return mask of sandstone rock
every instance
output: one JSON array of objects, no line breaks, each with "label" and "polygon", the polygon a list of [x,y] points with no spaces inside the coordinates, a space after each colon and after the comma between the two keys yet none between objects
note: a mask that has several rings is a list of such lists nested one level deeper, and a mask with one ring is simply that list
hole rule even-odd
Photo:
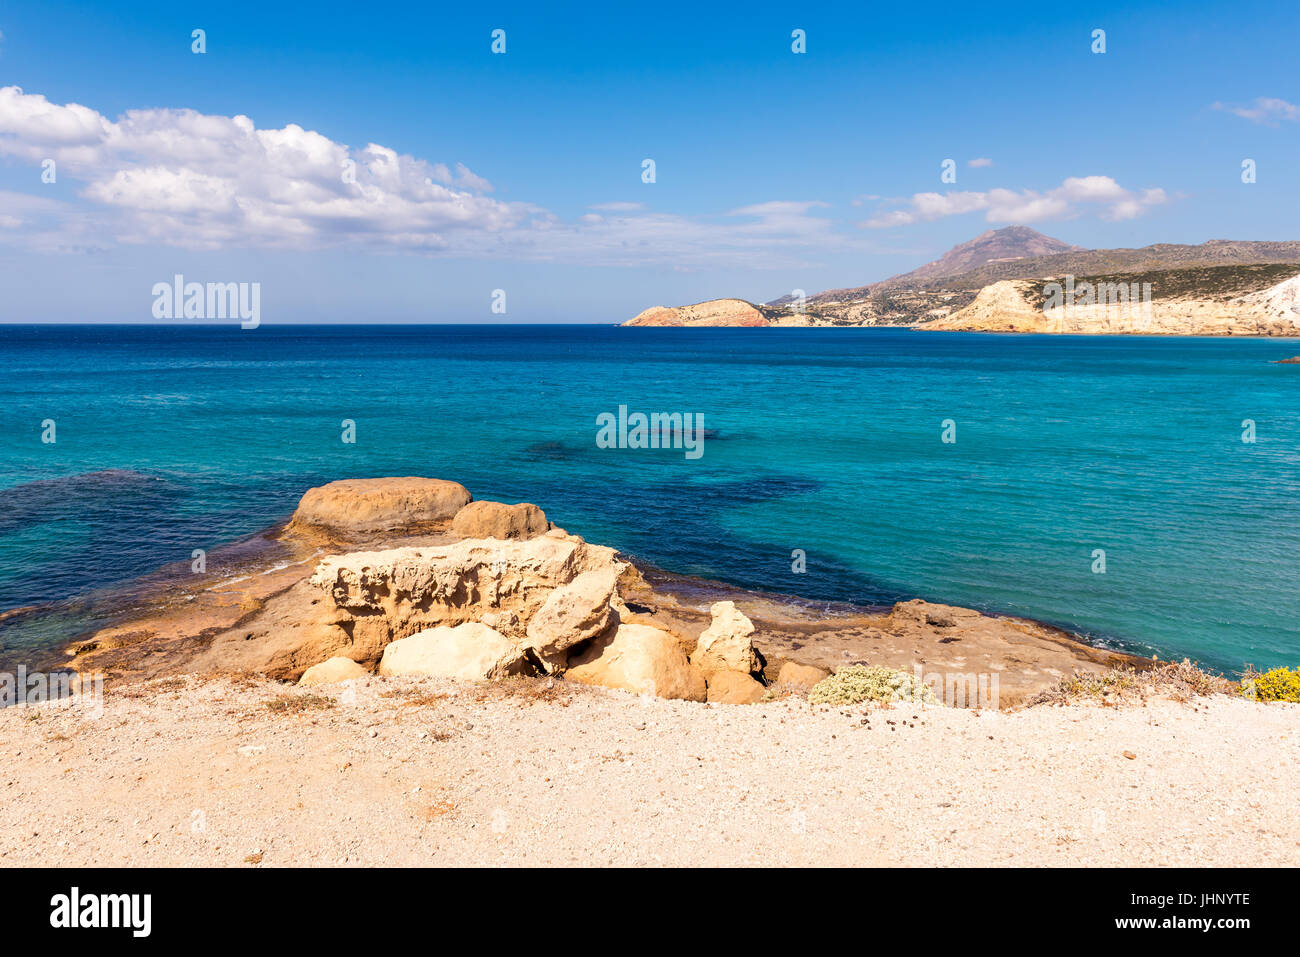
[{"label": "sandstone rock", "polygon": [[517,647],[497,631],[477,622],[471,622],[452,627],[436,627],[386,645],[379,667],[379,674],[385,676],[420,675],[466,680],[496,679],[525,671],[525,659]]},{"label": "sandstone rock", "polygon": [[707,701],[715,703],[738,704],[748,704],[760,701],[766,693],[764,686],[750,675],[738,671],[720,670],[710,673],[707,677]]},{"label": "sandstone rock", "polygon": [[528,625],[525,646],[535,653],[548,674],[563,670],[568,649],[603,633],[615,621],[615,613],[611,605],[620,569],[612,565],[581,574],[572,581],[553,590]]},{"label": "sandstone rock", "polygon": [[298,681],[299,686],[311,686],[335,683],[369,676],[370,672],[366,668],[349,658],[341,656],[334,656],[325,661],[311,667],[306,670]]},{"label": "sandstone rock", "polygon": [[830,671],[820,668],[789,661],[782,665],[777,678],[777,683],[800,688],[810,688],[829,675]]},{"label": "sandstone rock", "polygon": [[578,682],[669,698],[705,701],[706,687],[702,673],[691,664],[679,640],[666,631],[646,625],[620,624],[597,638],[570,659],[566,679]]},{"label": "sandstone rock", "polygon": [[569,539],[541,536],[523,541],[466,539],[451,544],[353,552],[323,559],[307,583],[319,603],[314,613],[322,624],[310,633],[315,661],[346,648],[347,655],[361,661],[377,660],[388,643],[429,628],[481,621],[490,616],[496,630],[522,641],[525,627],[557,587],[568,584],[585,572],[606,568],[617,571],[625,565],[615,559],[614,549]]},{"label": "sandstone rock", "polygon": [[694,664],[706,673],[715,670],[731,670],[748,674],[759,670],[761,666],[750,637],[754,631],[753,623],[730,601],[719,601],[711,606],[712,621],[700,636],[692,660]]},{"label": "sandstone rock", "polygon": [[322,528],[343,533],[370,533],[392,530],[410,531],[446,524],[472,499],[467,489],[455,482],[414,477],[339,480],[308,490],[301,499],[291,521],[291,526]]},{"label": "sandstone rock", "polygon": [[529,503],[511,504],[488,501],[474,501],[463,506],[456,514],[452,523],[452,532],[462,538],[483,539],[526,539],[547,533],[549,526],[546,517],[540,508]]},{"label": "sandstone rock", "polygon": [[895,604],[889,616],[885,619],[884,626],[893,632],[921,631],[931,631],[935,629],[951,629],[976,622],[984,617],[981,613],[972,609],[927,602],[920,599],[916,599]]}]

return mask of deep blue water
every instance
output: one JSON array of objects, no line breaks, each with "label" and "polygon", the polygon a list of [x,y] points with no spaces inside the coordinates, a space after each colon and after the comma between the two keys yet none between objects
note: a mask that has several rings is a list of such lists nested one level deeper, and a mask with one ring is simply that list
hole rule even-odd
[{"label": "deep blue water", "polygon": [[[1148,338],[991,336],[863,329],[639,329],[579,326],[176,327],[0,327],[0,610],[84,594],[253,532],[287,516],[306,487],[339,477],[415,474],[460,480],[479,498],[535,501],[557,524],[671,570],[809,598],[877,602],[916,596],[1039,618],[1139,652],[1191,657],[1224,669],[1300,662],[1300,367],[1269,363],[1300,351],[1296,341]],[[622,405],[636,412],[695,412],[711,433],[696,461],[677,450],[599,449],[596,418]],[[46,625],[50,643],[71,637],[78,622],[63,617]],[[356,420],[356,444],[341,442],[341,420]],[[794,549],[806,551],[807,573],[791,572]],[[956,422],[956,443],[940,441],[945,418]],[[41,442],[45,419],[55,420],[56,443]],[[1094,573],[1094,549],[1105,549],[1106,571]],[[1245,419],[1255,422],[1256,442],[1242,442]]]}]

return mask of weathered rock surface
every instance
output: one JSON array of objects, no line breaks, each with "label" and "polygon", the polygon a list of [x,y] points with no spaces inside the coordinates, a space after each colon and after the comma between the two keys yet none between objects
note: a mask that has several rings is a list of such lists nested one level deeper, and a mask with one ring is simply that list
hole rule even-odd
[{"label": "weathered rock surface", "polygon": [[751,640],[754,630],[751,620],[738,610],[733,601],[720,601],[711,605],[712,622],[700,635],[692,660],[694,664],[706,673],[715,670],[730,670],[747,674],[761,670],[761,665]]},{"label": "weathered rock surface", "polygon": [[616,614],[611,604],[614,595],[620,569],[614,565],[580,574],[570,582],[553,590],[528,624],[525,648],[532,650],[547,672],[552,673],[563,670],[569,649],[602,633],[616,620]]},{"label": "weathered rock surface", "polygon": [[346,533],[371,533],[392,530],[410,532],[446,524],[473,498],[465,487],[455,482],[417,477],[382,478],[341,480],[307,490],[291,519],[291,527],[324,529]]},{"label": "weathered rock surface", "polygon": [[609,567],[616,575],[627,568],[609,548],[549,534],[525,541],[465,540],[447,544],[352,552],[320,560],[311,575],[266,600],[257,616],[219,632],[191,660],[198,670],[247,671],[296,680],[306,668],[339,654],[366,665],[377,664],[387,644],[433,627],[491,620],[492,627],[519,645],[524,641],[526,625],[554,590],[588,571]]},{"label": "weathered rock surface", "polygon": [[549,524],[542,510],[535,505],[527,503],[511,504],[489,501],[475,501],[467,504],[456,513],[452,523],[452,533],[462,538],[511,540],[532,538],[544,533],[549,529]]},{"label": "weathered rock surface", "polygon": [[787,660],[782,666],[778,674],[776,683],[796,688],[810,688],[831,674],[828,670]]},{"label": "weathered rock surface", "polygon": [[680,640],[666,631],[646,625],[618,624],[570,658],[566,679],[601,686],[662,697],[698,701],[706,701],[706,685],[702,673],[691,664]]},{"label": "weathered rock surface", "polygon": [[299,686],[312,686],[336,683],[369,676],[371,671],[349,658],[336,656],[307,669],[298,681]]},{"label": "weathered rock surface", "polygon": [[761,701],[767,689],[750,675],[742,672],[722,670],[710,673],[707,677],[707,701],[713,703],[738,704],[749,704]]},{"label": "weathered rock surface", "polygon": [[390,643],[385,648],[378,669],[381,676],[422,675],[464,680],[495,679],[522,673],[526,670],[526,661],[521,651],[504,635],[478,622],[469,622],[453,627],[436,627]]},{"label": "weathered rock surface", "polygon": [[931,628],[947,629],[991,620],[976,610],[913,599],[895,604],[890,614],[883,622],[884,627],[895,632]]}]

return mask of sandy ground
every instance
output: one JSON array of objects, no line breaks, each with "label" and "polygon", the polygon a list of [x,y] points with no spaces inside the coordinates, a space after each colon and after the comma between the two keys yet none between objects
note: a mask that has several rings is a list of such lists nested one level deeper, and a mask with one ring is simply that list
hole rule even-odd
[{"label": "sandy ground", "polygon": [[1300,706],[1258,704],[1221,697],[1110,708],[1071,705],[999,712],[901,706],[885,709],[813,707],[799,697],[751,706],[701,705],[530,679],[495,685],[458,685],[432,679],[366,679],[309,693],[269,682],[184,678],[107,691],[100,714],[44,704],[0,711],[1,865],[863,865],[1293,865],[1300,862]]}]

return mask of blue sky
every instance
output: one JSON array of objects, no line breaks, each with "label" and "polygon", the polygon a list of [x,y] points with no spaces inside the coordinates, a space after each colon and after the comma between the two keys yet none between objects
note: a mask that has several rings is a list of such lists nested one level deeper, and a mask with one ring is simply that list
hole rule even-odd
[{"label": "blue sky", "polygon": [[[342,4],[274,9],[268,4],[41,4],[0,4],[0,89],[0,135],[0,321],[150,321],[151,285],[180,271],[190,280],[261,282],[264,321],[621,321],[647,306],[734,295],[756,300],[872,281],[916,266],[986,229],[1017,222],[1092,248],[1227,239],[1297,239],[1300,103],[1294,53],[1300,18],[1293,3],[1120,5],[866,5],[742,4],[733,13],[660,3],[611,10],[609,5],[491,5],[478,12]],[[507,316],[490,313],[492,289],[507,291]],[[1241,183],[1242,159],[1256,160],[1257,183]],[[791,52],[791,30],[806,30],[807,53]],[[506,30],[506,54],[490,52],[494,28]],[[206,30],[207,53],[191,52],[193,29]],[[350,159],[359,182],[342,183],[336,171]],[[642,159],[655,159],[656,182],[642,183]],[[1095,28],[1106,30],[1106,53],[1090,51]],[[956,183],[940,181],[943,160],[955,160]],[[56,182],[41,182],[43,160],[55,159]]]}]

